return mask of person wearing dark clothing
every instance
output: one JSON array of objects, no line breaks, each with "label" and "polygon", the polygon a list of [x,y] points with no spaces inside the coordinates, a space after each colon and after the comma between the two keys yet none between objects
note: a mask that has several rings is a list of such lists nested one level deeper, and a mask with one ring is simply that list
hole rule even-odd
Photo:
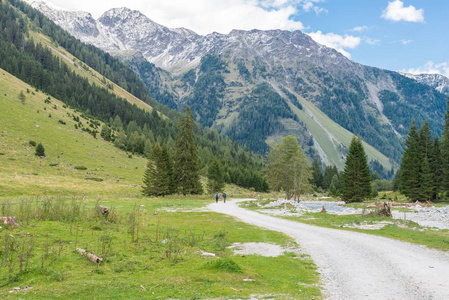
[{"label": "person wearing dark clothing", "polygon": [[218,203],[219,195],[219,194],[217,191],[215,195],[216,203]]},{"label": "person wearing dark clothing", "polygon": [[224,202],[225,204],[226,202],[226,193],[224,192],[223,191],[222,195]]}]

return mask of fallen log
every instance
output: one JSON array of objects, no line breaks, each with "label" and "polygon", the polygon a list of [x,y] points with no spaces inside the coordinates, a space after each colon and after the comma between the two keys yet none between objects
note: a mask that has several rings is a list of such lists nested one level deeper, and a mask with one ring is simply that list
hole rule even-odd
[{"label": "fallen log", "polygon": [[103,259],[89,252],[88,252],[84,249],[80,248],[76,248],[76,251],[87,258],[89,260],[93,262],[98,264],[103,262]]},{"label": "fallen log", "polygon": [[14,217],[0,217],[0,222],[6,225],[11,226],[20,226],[17,222],[16,218]]}]

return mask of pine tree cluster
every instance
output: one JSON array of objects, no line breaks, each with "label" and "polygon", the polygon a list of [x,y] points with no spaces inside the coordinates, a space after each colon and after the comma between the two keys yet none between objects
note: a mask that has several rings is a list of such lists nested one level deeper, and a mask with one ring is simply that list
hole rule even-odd
[{"label": "pine tree cluster", "polygon": [[449,189],[449,173],[447,169],[449,166],[449,135],[449,116],[447,113],[441,142],[437,137],[432,137],[430,127],[427,121],[423,122],[419,131],[414,120],[412,122],[405,145],[405,150],[401,162],[400,169],[396,177],[396,185],[401,193],[407,196],[412,202],[417,201],[439,201],[441,191],[447,193]]}]

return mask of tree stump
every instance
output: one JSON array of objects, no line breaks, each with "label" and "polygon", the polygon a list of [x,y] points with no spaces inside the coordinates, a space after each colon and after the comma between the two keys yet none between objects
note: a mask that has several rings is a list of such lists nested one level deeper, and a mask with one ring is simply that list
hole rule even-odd
[{"label": "tree stump", "polygon": [[378,212],[378,215],[382,216],[391,217],[392,217],[391,208],[391,204],[386,202],[384,202],[383,205],[382,209]]}]

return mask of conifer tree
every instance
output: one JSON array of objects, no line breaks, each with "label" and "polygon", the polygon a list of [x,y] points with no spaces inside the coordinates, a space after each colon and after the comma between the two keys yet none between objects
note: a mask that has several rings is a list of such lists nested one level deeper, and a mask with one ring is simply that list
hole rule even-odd
[{"label": "conifer tree", "polygon": [[338,176],[338,170],[336,166],[334,165],[332,166],[326,166],[325,171],[323,176],[323,180],[322,185],[323,189],[327,190],[331,187],[330,186],[333,176],[337,174]]},{"label": "conifer tree", "polygon": [[222,164],[218,158],[216,157],[215,156],[208,168],[207,177],[208,178],[207,182],[208,190],[210,193],[221,192],[223,189],[225,184],[224,183],[224,173]]},{"label": "conifer tree", "polygon": [[371,195],[371,177],[366,155],[363,146],[361,139],[354,136],[351,142],[346,160],[345,166],[341,181],[342,189],[342,197],[345,201],[352,202],[360,202]]},{"label": "conifer tree", "polygon": [[184,110],[184,115],[178,126],[178,132],[175,145],[174,168],[175,181],[178,188],[178,192],[184,195],[191,194],[201,194],[203,191],[199,175],[199,169],[198,156],[194,138],[193,121],[193,116],[189,107]]},{"label": "conifer tree", "polygon": [[445,120],[444,127],[441,139],[440,149],[441,153],[442,171],[441,190],[447,194],[449,191],[449,102],[447,102],[447,112],[445,115]]},{"label": "conifer tree", "polygon": [[174,194],[176,191],[176,186],[174,178],[173,169],[173,164],[172,159],[168,150],[167,146],[164,144],[161,151],[161,163],[160,163],[163,170],[163,177],[164,175],[163,181],[166,186],[164,190],[165,190],[167,195],[170,194]]},{"label": "conifer tree", "polygon": [[336,197],[339,195],[340,191],[340,180],[338,175],[336,173],[332,178],[332,180],[329,189],[329,195],[335,197]]},{"label": "conifer tree", "polygon": [[35,155],[39,157],[43,157],[47,156],[45,154],[45,149],[44,147],[40,142],[36,147]]},{"label": "conifer tree", "polygon": [[407,196],[412,202],[416,201],[420,199],[420,171],[422,167],[422,155],[420,143],[420,139],[418,131],[414,120],[413,120],[409,131],[407,140],[405,142],[405,147],[403,156],[401,161],[399,179],[399,191],[403,194]]},{"label": "conifer tree", "polygon": [[421,201],[430,200],[433,194],[434,187],[433,186],[433,173],[430,167],[430,158],[432,154],[433,150],[433,144],[430,127],[426,120],[421,126],[419,133],[419,145],[421,149],[420,153],[421,161],[421,166],[419,174],[420,189],[419,190],[419,200]]},{"label": "conifer tree", "polygon": [[313,161],[312,166],[312,182],[316,188],[322,188],[323,180],[323,175],[317,158],[316,157]]},{"label": "conifer tree", "polygon": [[442,161],[440,149],[440,142],[437,137],[434,140],[434,144],[432,149],[432,153],[430,159],[430,167],[433,172],[433,189],[432,198],[435,202],[439,200],[439,195],[441,188],[441,183],[443,174],[442,165]]},{"label": "conifer tree", "polygon": [[158,162],[160,157],[161,149],[158,143],[156,143],[153,148],[148,158],[147,165],[144,175],[143,184],[144,182],[142,193],[147,196],[159,196],[161,193],[160,188],[159,177]]},{"label": "conifer tree", "polygon": [[144,195],[163,196],[175,193],[175,187],[173,177],[173,172],[171,159],[165,144],[161,149],[160,144],[156,142],[151,152],[148,160],[147,167],[144,177],[144,184],[143,193]]}]

